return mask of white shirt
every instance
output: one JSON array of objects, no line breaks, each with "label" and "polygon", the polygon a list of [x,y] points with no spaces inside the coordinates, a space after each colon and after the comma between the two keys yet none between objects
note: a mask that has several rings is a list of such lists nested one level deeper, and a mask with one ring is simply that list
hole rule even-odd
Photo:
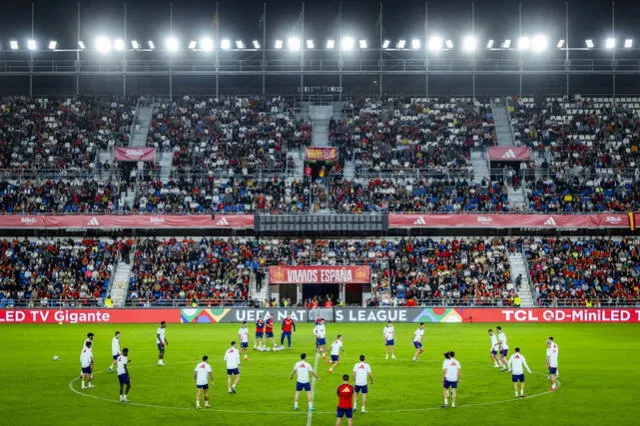
[{"label": "white shirt", "polygon": [[383,330],[383,333],[385,340],[392,340],[394,339],[395,331],[393,326],[385,326]]},{"label": "white shirt", "polygon": [[240,337],[240,341],[243,343],[247,343],[249,338],[248,335],[248,328],[246,327],[241,327],[238,333]]},{"label": "white shirt", "polygon": [[499,345],[497,336],[495,334],[491,334],[490,337],[491,350],[493,351],[495,350],[496,352],[499,348]]},{"label": "white shirt", "polygon": [[454,358],[452,359],[445,359],[443,362],[443,367],[445,379],[450,382],[456,382],[458,379],[458,374],[461,369],[461,364]]},{"label": "white shirt", "polygon": [[420,329],[419,327],[414,333],[413,343],[414,342],[421,342],[424,334],[424,329]]},{"label": "white shirt", "polygon": [[319,324],[317,325],[316,325],[313,331],[313,334],[318,338],[325,338],[326,334],[326,326],[323,324]]},{"label": "white shirt", "polygon": [[339,355],[342,348],[343,348],[343,344],[342,341],[338,340],[335,341],[335,342],[331,344],[331,348],[330,353],[332,355]]},{"label": "white shirt", "polygon": [[369,364],[364,362],[360,362],[355,364],[353,369],[355,378],[355,386],[363,386],[367,385],[367,380],[368,374],[370,374],[372,370]]},{"label": "white shirt", "polygon": [[498,332],[497,337],[502,350],[508,350],[509,348],[507,344],[507,337],[504,333],[500,332]]},{"label": "white shirt", "polygon": [[115,356],[120,354],[120,345],[119,338],[117,337],[113,337],[112,342],[112,355]]},{"label": "white shirt", "polygon": [[92,342],[92,340],[88,338],[86,338],[83,343],[83,345],[82,349],[84,350],[85,346],[86,348],[86,343],[88,342]]},{"label": "white shirt", "polygon": [[239,367],[240,363],[240,357],[238,349],[231,347],[226,352],[224,357],[224,361],[226,361],[227,369],[235,369]]},{"label": "white shirt", "polygon": [[160,344],[165,344],[166,338],[165,334],[166,330],[165,328],[160,327],[157,331],[157,343]]},{"label": "white shirt", "polygon": [[82,350],[80,360],[82,368],[86,368],[90,366],[92,362],[92,350],[89,348],[87,348],[86,347]]},{"label": "white shirt", "polygon": [[208,377],[209,373],[212,373],[212,367],[206,362],[200,362],[196,367],[194,371],[196,372],[196,385],[208,385]]},{"label": "white shirt", "polygon": [[558,367],[558,357],[559,353],[558,349],[558,345],[554,343],[552,343],[547,349],[546,354],[548,358],[549,366],[549,367],[556,368]]},{"label": "white shirt", "polygon": [[128,358],[123,355],[120,355],[117,359],[117,373],[118,375],[125,374],[127,373],[126,368],[126,367],[128,363]]},{"label": "white shirt", "polygon": [[312,366],[305,361],[299,361],[294,365],[294,369],[297,374],[297,382],[304,384],[309,383],[310,379],[310,375],[312,371]]},{"label": "white shirt", "polygon": [[524,367],[530,373],[532,373],[527,363],[525,358],[523,354],[518,353],[514,353],[509,357],[508,365],[509,371],[511,371],[513,375],[520,375],[524,374]]}]

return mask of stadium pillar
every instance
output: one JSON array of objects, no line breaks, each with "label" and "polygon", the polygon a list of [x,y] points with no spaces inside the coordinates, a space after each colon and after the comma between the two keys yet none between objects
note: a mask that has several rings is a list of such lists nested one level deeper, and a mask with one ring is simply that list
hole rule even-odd
[{"label": "stadium pillar", "polygon": [[267,13],[267,2],[263,2],[263,7],[262,32],[262,95],[264,96],[266,93],[266,52],[267,48],[266,41],[266,35]]},{"label": "stadium pillar", "polygon": [[80,69],[80,49],[79,45],[80,39],[80,3],[78,0],[77,7],[77,30],[76,53],[76,61],[75,68],[76,72],[75,79],[75,96],[78,97],[79,95],[79,91]]},{"label": "stadium pillar", "polygon": [[[33,51],[30,50],[29,80],[29,95],[31,99],[33,96]],[[35,4],[36,3],[32,2],[31,25],[31,38],[33,41],[34,37],[34,28],[35,8]]]},{"label": "stadium pillar", "polygon": [[568,25],[569,27],[568,14],[569,3],[567,0],[565,3],[565,65],[566,87],[566,94],[568,98],[570,95],[570,76],[569,72],[570,64],[569,59],[570,61],[569,54],[569,30]]},{"label": "stadium pillar", "polygon": [[383,43],[383,3],[384,2],[380,1],[379,6],[379,40],[380,38],[379,45],[379,66],[378,64],[379,70],[379,97],[382,98],[383,94],[383,75],[382,71],[383,67],[383,47],[382,49]]},{"label": "stadium pillar", "polygon": [[[425,97],[428,98],[429,96],[429,72],[428,59],[429,61],[428,53],[428,49],[426,48],[424,49],[425,55]],[[425,45],[428,46],[428,2],[425,2],[425,12],[424,25]]]},{"label": "stadium pillar", "polygon": [[300,101],[302,102],[304,99],[304,47],[305,49],[304,30],[305,6],[305,4],[303,0],[301,7],[301,18],[300,41],[301,46],[300,51]]},{"label": "stadium pillar", "polygon": [[123,57],[122,59],[123,63],[123,73],[122,77],[123,81],[122,94],[123,98],[126,97],[127,67],[126,55],[127,49],[127,4],[125,0],[123,8],[124,8],[123,28],[123,38],[124,42]]},{"label": "stadium pillar", "polygon": [[[523,76],[523,65],[522,50],[520,50],[520,55],[519,53],[520,58],[519,63],[520,70],[519,71],[519,97],[522,98]],[[519,38],[523,37],[522,36],[522,2],[519,2]]]}]

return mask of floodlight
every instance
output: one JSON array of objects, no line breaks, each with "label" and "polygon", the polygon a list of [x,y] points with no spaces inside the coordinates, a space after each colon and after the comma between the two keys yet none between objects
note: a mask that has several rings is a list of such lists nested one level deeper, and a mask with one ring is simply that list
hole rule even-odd
[{"label": "floodlight", "polygon": [[53,50],[55,50],[57,46],[57,41],[52,41],[54,40],[50,41],[48,45],[48,49]]},{"label": "floodlight", "polygon": [[[463,44],[462,46],[464,51],[468,52],[472,52],[476,50],[477,46],[477,40],[475,36],[471,35],[467,35],[463,40]],[[493,40],[490,41],[490,42],[492,46]],[[490,45],[486,47],[490,48]]]},{"label": "floodlight", "polygon": [[148,43],[149,49],[153,49],[151,50],[155,49],[155,45],[153,41],[149,40]]},{"label": "floodlight", "polygon": [[343,37],[343,38],[341,42],[341,49],[347,51],[351,50],[355,47],[355,42],[353,38],[351,37]]},{"label": "floodlight", "polygon": [[301,48],[301,41],[299,37],[289,37],[287,40],[287,46],[288,50],[293,51],[299,51]]},{"label": "floodlight", "polygon": [[547,49],[548,41],[547,37],[543,35],[535,35],[531,40],[531,47],[533,51],[534,52],[539,53]]},{"label": "floodlight", "polygon": [[106,37],[102,36],[96,39],[96,48],[99,52],[104,53],[106,53],[110,51],[112,47],[112,43],[111,40]]},{"label": "floodlight", "polygon": [[412,49],[416,49],[416,50],[421,48],[421,40],[419,39],[412,39],[411,44]]},{"label": "floodlight", "polygon": [[246,46],[244,42],[240,40],[237,40],[236,43],[236,48],[239,49],[245,49]]},{"label": "floodlight", "polygon": [[631,39],[625,39],[624,46],[624,48],[632,48],[633,46],[633,40]]},{"label": "floodlight", "polygon": [[188,49],[191,49],[192,50],[196,48],[197,44],[198,43],[194,40],[191,40],[188,45]]},{"label": "floodlight", "polygon": [[276,40],[275,43],[275,49],[282,49],[283,47],[283,41],[281,40]]},{"label": "floodlight", "polygon": [[562,39],[560,40],[559,40],[557,44],[557,48],[562,49],[560,48],[564,48],[565,42],[566,41]]},{"label": "floodlight", "polygon": [[32,50],[32,51],[37,49],[37,44],[36,40],[30,39],[27,42],[27,46],[28,50]]},{"label": "floodlight", "polygon": [[488,41],[486,48],[488,49],[492,49],[494,45],[494,39],[493,41],[492,39]]},{"label": "floodlight", "polygon": [[453,41],[451,40],[446,40],[445,43],[445,47],[448,49],[453,49],[454,47]]},{"label": "floodlight", "polygon": [[594,46],[594,44],[592,40],[591,39],[587,39],[585,42],[587,48],[593,48]]},{"label": "floodlight", "polygon": [[225,39],[221,40],[221,49],[226,50],[232,49],[231,48],[231,41],[228,39]]},{"label": "floodlight", "polygon": [[616,42],[615,38],[607,38],[605,42],[605,48],[609,49],[613,49],[615,46]]},{"label": "floodlight", "polygon": [[258,40],[254,40],[253,39],[252,44],[255,50],[256,49],[260,49],[261,47],[261,46]]},{"label": "floodlight", "polygon": [[213,50],[214,48],[214,43],[212,39],[208,37],[204,37],[199,40],[199,45],[201,50],[209,52]]},{"label": "floodlight", "polygon": [[136,40],[132,40],[131,43],[133,49],[140,49],[141,47],[140,43]]},{"label": "floodlight", "polygon": [[406,45],[406,40],[399,40],[396,44],[396,48],[399,49],[404,49]]},{"label": "floodlight", "polygon": [[366,40],[359,40],[359,48],[362,49],[366,49],[368,48],[368,44]]},{"label": "floodlight", "polygon": [[390,40],[386,39],[386,41],[385,39],[382,45],[382,48],[385,49],[389,48],[390,44]]},{"label": "floodlight", "polygon": [[443,44],[443,40],[441,37],[437,36],[431,36],[429,40],[428,45],[428,49],[433,52],[436,52],[442,49]]},{"label": "floodlight", "polygon": [[171,37],[166,38],[165,43],[167,50],[171,51],[175,51],[179,50],[179,43],[177,39],[175,37],[171,36]]},{"label": "floodlight", "polygon": [[504,40],[501,46],[504,49],[509,49],[511,46],[511,40],[509,39],[505,39],[507,40]]},{"label": "floodlight", "polygon": [[306,40],[306,45],[307,49],[314,49],[315,47],[314,41],[312,40]]},{"label": "floodlight", "polygon": [[117,39],[113,41],[114,50],[119,51],[124,51],[125,47],[125,44],[123,40],[121,39]]},{"label": "floodlight", "polygon": [[11,50],[17,50],[19,47],[18,42],[15,40],[11,40],[10,42],[10,46]]},{"label": "floodlight", "polygon": [[328,41],[327,39],[326,48],[329,49],[334,49],[335,47],[335,40],[329,39]]},{"label": "floodlight", "polygon": [[527,36],[521,36],[518,40],[518,45],[517,45],[519,50],[528,50],[531,46],[531,39]]},{"label": "floodlight", "polygon": [[79,49],[84,50],[86,48],[84,42],[82,41],[78,41],[78,43]]}]

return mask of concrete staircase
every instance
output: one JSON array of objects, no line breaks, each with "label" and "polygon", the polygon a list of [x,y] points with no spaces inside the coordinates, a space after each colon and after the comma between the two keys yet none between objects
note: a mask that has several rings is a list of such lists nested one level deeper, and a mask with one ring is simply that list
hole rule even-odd
[{"label": "concrete staircase", "polygon": [[162,152],[161,157],[160,155],[159,163],[161,167],[160,174],[160,179],[165,185],[169,181],[171,173],[172,164],[173,158],[173,152]]},{"label": "concrete staircase", "polygon": [[131,265],[121,261],[120,261],[115,271],[110,293],[113,303],[113,307],[116,308],[124,307],[126,301],[130,279]]},{"label": "concrete staircase", "polygon": [[355,172],[356,168],[354,162],[352,161],[346,161],[344,165],[343,176],[345,180],[353,180],[355,176]]},{"label": "concrete staircase", "polygon": [[515,144],[510,116],[505,102],[501,98],[496,98],[491,101],[492,112],[496,133],[498,146],[514,146]]},{"label": "concrete staircase", "polygon": [[[518,253],[516,254],[510,254],[509,259],[512,282],[521,300],[521,307],[526,308],[534,307],[534,302],[528,275],[523,254]],[[516,280],[519,275],[523,278],[519,287],[516,286]]]},{"label": "concrete staircase", "polygon": [[490,178],[490,173],[485,151],[475,151],[475,150],[471,152],[471,161],[473,168],[473,175],[474,173],[473,182],[476,183],[480,183],[483,179],[489,182]]},{"label": "concrete staircase", "polygon": [[136,113],[137,123],[131,139],[130,147],[145,147],[151,120],[153,112],[153,106],[138,106]]},{"label": "concrete staircase", "polygon": [[255,274],[252,274],[250,285],[249,299],[257,301],[264,305],[268,305],[270,294],[270,290],[268,282],[268,274],[265,273],[265,277],[263,279],[261,288],[258,292]]},{"label": "concrete staircase", "polygon": [[304,176],[304,151],[302,150],[289,151],[288,154],[293,159],[294,163],[294,170],[290,173],[294,178],[298,180],[302,180]]},{"label": "concrete staircase", "polygon": [[508,193],[508,198],[510,206],[513,209],[523,210],[527,210],[528,206],[522,188],[514,188],[510,185],[507,185]]}]

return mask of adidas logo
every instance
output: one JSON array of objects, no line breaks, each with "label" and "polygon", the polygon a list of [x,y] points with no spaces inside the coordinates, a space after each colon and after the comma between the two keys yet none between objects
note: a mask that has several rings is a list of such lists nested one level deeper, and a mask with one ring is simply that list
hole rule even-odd
[{"label": "adidas logo", "polygon": [[554,218],[553,217],[549,217],[544,223],[544,225],[552,226],[556,226],[557,224]]},{"label": "adidas logo", "polygon": [[516,158],[516,155],[512,149],[510,149],[502,155],[502,158],[505,159],[512,158]]},{"label": "adidas logo", "polygon": [[223,217],[215,223],[217,224],[215,225],[220,226],[226,226],[231,225],[225,217]]},{"label": "adidas logo", "polygon": [[426,221],[423,216],[420,216],[419,218],[414,221],[414,225],[426,225]]},{"label": "adidas logo", "polygon": [[89,222],[88,220],[87,226],[100,226],[100,223],[96,217],[93,217]]}]

